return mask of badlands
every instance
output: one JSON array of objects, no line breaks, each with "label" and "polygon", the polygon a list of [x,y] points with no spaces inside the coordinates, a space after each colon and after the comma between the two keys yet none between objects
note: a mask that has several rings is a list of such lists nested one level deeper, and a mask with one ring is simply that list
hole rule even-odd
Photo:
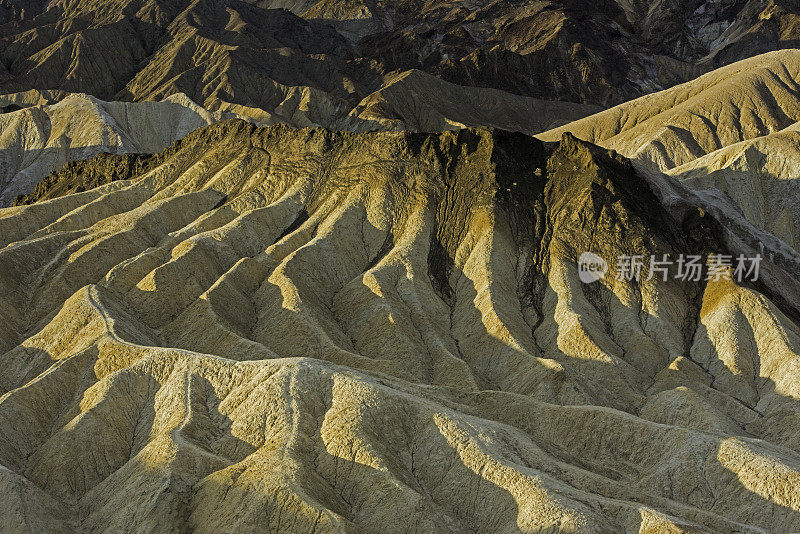
[{"label": "badlands", "polygon": [[[409,532],[770,532],[800,530],[800,419],[796,405],[800,374],[800,255],[741,216],[725,227],[717,208],[670,176],[642,173],[626,158],[566,134],[550,145],[520,133],[470,128],[436,134],[401,132],[353,133],[257,125],[234,119],[197,130],[121,179],[88,190],[0,211],[0,315],[0,395],[0,525],[9,532]],[[589,249],[609,260],[622,254],[753,254],[760,242],[776,253],[755,282],[605,279],[584,285],[577,276],[576,256]],[[90,167],[109,163],[97,158],[69,165],[59,176],[91,176]]]},{"label": "badlands", "polygon": [[[0,533],[603,533],[800,533],[800,49],[800,6],[789,0],[528,1],[306,0],[0,0]],[[761,258],[757,277],[705,270],[697,278],[660,275],[647,263],[638,276],[617,276],[618,258]],[[587,281],[580,259],[589,251],[608,271]]]}]

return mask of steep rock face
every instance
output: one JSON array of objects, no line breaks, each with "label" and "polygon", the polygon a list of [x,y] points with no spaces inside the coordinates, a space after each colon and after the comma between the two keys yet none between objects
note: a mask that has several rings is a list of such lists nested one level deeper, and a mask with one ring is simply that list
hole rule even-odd
[{"label": "steep rock face", "polygon": [[[565,135],[556,145],[504,131],[464,130],[439,134],[335,132],[256,126],[235,120],[195,131],[130,179],[0,212],[0,360],[5,371],[0,377],[0,524],[58,531],[270,530],[291,531],[375,531],[774,532],[800,529],[800,451],[798,447],[798,277],[800,258],[789,248],[764,261],[758,282],[618,280],[610,273],[597,283],[580,283],[576,257],[588,249],[613,264],[619,254],[749,253],[760,238],[776,253],[780,247],[742,219],[731,221],[669,177],[642,174],[623,157]],[[98,161],[74,163],[62,173],[64,182],[86,173]]]},{"label": "steep rock face", "polygon": [[793,1],[725,0],[660,0],[653,2],[623,0],[619,1],[631,22],[653,52],[667,58],[680,59],[701,70],[708,70],[720,67],[736,61],[774,50],[796,48],[798,42],[797,3]]},{"label": "steep rock face", "polygon": [[[776,0],[756,1],[750,0],[743,4],[730,25],[722,26],[718,29],[725,29],[709,46],[709,54],[701,61],[710,67],[718,67],[743,58],[779,49],[797,48],[800,43],[800,22],[798,6],[794,0]],[[734,6],[741,3],[735,1]],[[729,8],[728,13],[734,11]]]}]

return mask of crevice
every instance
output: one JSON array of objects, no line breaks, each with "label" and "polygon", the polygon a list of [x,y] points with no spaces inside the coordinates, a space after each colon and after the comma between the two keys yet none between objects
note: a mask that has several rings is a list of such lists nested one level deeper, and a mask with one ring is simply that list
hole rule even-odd
[{"label": "crevice", "polygon": [[309,219],[309,213],[305,208],[301,208],[297,216],[293,222],[287,227],[284,230],[280,235],[274,242],[275,243],[279,242],[284,238],[300,228],[301,225]]}]

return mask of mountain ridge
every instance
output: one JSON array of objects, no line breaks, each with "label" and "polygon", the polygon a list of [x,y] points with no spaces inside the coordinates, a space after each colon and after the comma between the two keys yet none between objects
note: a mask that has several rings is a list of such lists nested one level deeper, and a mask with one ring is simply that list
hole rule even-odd
[{"label": "mountain ridge", "polygon": [[670,174],[711,195],[729,196],[730,200],[751,222],[776,235],[792,246],[799,245],[795,229],[800,222],[800,214],[794,204],[800,195],[795,183],[797,175],[795,133],[800,115],[800,54],[797,50],[786,50],[754,57],[707,74],[691,82],[623,104],[538,135],[542,140],[555,140],[565,131],[615,150],[632,159],[640,166]]},{"label": "mountain ridge", "polygon": [[761,53],[795,47],[798,42],[797,7],[791,1],[725,0],[663,0],[651,6],[626,0],[595,2],[556,0],[532,3],[480,1],[471,6],[413,0],[288,2],[273,0],[248,3],[231,0],[219,4],[205,0],[124,0],[98,8],[92,1],[41,2],[37,0],[19,0],[0,17],[4,35],[0,42],[0,90],[12,93],[35,88],[89,93],[106,100],[159,100],[179,91],[213,111],[218,100],[269,111],[286,98],[292,87],[308,87],[325,93],[334,103],[352,105],[380,88],[381,79],[392,72],[418,69],[458,85],[497,89],[526,97],[597,105],[606,107],[689,80],[703,73]]},{"label": "mountain ridge", "polygon": [[800,531],[800,181],[800,38],[797,0],[567,0],[442,2],[433,0],[0,0],[0,106],[0,532],[165,532],[508,532],[755,534]]},{"label": "mountain ridge", "polygon": [[567,135],[552,146],[520,133],[466,129],[435,134],[334,132],[231,121],[197,130],[162,154],[159,163],[134,178],[0,212],[3,316],[0,420],[11,422],[0,438],[0,463],[10,494],[1,516],[25,525],[27,509],[42,524],[67,530],[192,528],[198,532],[258,528],[319,531],[391,529],[509,531],[567,528],[580,532],[624,531],[753,532],[796,529],[800,517],[794,489],[800,479],[799,422],[794,414],[800,329],[791,317],[796,285],[782,283],[799,258],[764,259],[759,287],[723,280],[620,280],[611,275],[588,286],[577,279],[577,256],[586,248],[612,261],[618,254],[749,253],[761,234],[744,219],[720,221],[714,208],[672,178],[644,175],[625,158]]}]

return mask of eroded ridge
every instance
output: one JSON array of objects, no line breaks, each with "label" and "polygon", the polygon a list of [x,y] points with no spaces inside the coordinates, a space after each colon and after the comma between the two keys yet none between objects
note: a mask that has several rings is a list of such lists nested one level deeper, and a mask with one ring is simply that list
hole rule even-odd
[{"label": "eroded ridge", "polygon": [[33,204],[0,210],[0,526],[19,531],[515,532],[774,532],[800,529],[799,381],[794,258],[766,264],[759,282],[619,280],[611,274],[591,285],[580,282],[575,261],[583,250],[602,256],[735,253],[752,243],[746,228],[726,229],[685,190],[638,173],[626,159],[567,135],[549,146],[528,136],[493,130],[464,130],[439,134],[330,132],[230,121],[195,131],[133,178]]}]

